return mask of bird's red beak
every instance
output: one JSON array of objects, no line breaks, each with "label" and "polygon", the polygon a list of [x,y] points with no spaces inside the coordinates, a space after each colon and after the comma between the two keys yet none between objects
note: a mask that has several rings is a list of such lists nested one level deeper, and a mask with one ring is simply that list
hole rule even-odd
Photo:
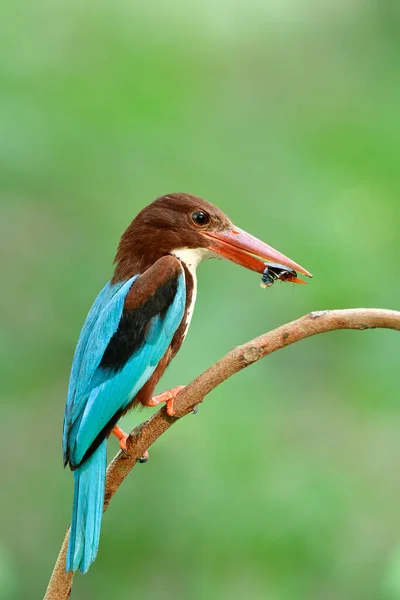
[{"label": "bird's red beak", "polygon": [[[246,232],[236,227],[232,229],[219,231],[204,231],[200,232],[208,239],[208,247],[215,253],[244,267],[262,274],[269,263],[276,263],[290,269],[307,276],[312,277],[311,273],[275,249]],[[301,280],[290,279],[292,282],[305,283]]]}]

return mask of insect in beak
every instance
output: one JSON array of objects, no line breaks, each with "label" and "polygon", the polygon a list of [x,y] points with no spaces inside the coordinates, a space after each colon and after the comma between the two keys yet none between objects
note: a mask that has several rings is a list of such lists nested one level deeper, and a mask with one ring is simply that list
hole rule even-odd
[{"label": "insect in beak", "polygon": [[286,267],[277,263],[267,263],[264,271],[262,276],[261,287],[264,288],[271,287],[277,280],[286,281],[294,283],[305,284],[306,282],[302,280],[297,277],[297,272],[293,269],[289,269]]}]

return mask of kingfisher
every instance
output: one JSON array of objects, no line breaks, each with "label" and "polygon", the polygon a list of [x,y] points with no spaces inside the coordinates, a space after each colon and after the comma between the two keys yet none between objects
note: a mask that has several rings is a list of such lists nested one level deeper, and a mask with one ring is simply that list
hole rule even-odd
[{"label": "kingfisher", "polygon": [[119,419],[129,410],[140,405],[155,406],[165,402],[168,415],[174,416],[173,401],[183,385],[154,396],[155,388],[168,365],[181,347],[191,322],[197,291],[196,267],[205,258],[225,258],[262,275],[269,263],[292,275],[287,280],[302,283],[296,272],[311,277],[309,272],[276,250],[236,226],[219,208],[196,196],[184,193],[173,193],[158,198],[139,213],[121,237],[115,259],[113,276],[96,298],[83,325],[74,355],[66,403],[63,432],[64,466],[69,465],[74,474],[74,494],[66,570],[86,573],[97,555],[105,492],[106,458],[106,442],[112,432],[119,440],[121,449],[126,452],[127,435],[118,426]]}]

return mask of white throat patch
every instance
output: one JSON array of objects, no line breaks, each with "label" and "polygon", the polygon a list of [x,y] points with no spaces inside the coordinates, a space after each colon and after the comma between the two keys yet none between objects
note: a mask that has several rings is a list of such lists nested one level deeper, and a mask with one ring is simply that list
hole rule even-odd
[{"label": "white throat patch", "polygon": [[206,249],[201,248],[197,249],[182,248],[172,251],[171,254],[173,255],[185,265],[193,278],[193,288],[191,301],[187,311],[184,337],[186,337],[192,317],[197,295],[197,283],[196,268],[203,259],[212,257],[213,253]]},{"label": "white throat patch", "polygon": [[193,276],[195,277],[195,271],[198,265],[203,259],[211,257],[213,253],[208,250],[203,248],[193,249],[185,248],[181,248],[171,252],[172,255],[176,256],[179,260],[185,264]]}]

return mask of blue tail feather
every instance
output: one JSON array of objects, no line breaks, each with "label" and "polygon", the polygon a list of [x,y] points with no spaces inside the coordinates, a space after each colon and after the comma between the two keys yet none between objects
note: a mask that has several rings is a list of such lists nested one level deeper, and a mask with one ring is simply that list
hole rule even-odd
[{"label": "blue tail feather", "polygon": [[106,441],[103,441],[90,458],[74,471],[74,496],[72,518],[66,565],[66,571],[76,571],[79,567],[82,573],[86,573],[97,555],[104,501],[106,465]]}]

